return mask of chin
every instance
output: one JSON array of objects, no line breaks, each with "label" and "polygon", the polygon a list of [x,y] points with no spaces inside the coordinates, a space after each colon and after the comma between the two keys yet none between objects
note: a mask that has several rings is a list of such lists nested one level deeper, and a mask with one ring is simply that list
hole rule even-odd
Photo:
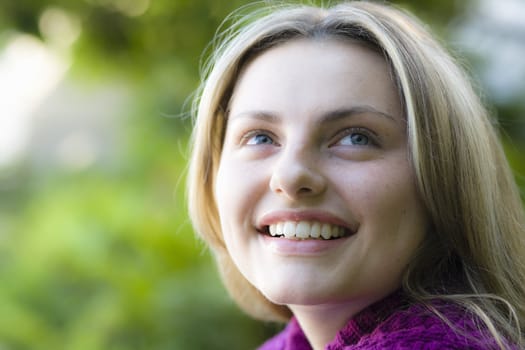
[{"label": "chin", "polygon": [[345,297],[328,293],[325,288],[320,291],[310,287],[302,287],[304,288],[293,287],[288,285],[286,288],[261,288],[260,290],[265,297],[274,304],[281,305],[310,305],[308,306],[327,304],[342,302],[346,299]]}]

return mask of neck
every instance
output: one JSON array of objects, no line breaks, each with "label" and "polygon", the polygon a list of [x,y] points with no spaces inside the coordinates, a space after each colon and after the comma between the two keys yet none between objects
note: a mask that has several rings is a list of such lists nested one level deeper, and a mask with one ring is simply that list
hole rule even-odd
[{"label": "neck", "polygon": [[321,350],[325,348],[327,344],[334,340],[337,334],[353,316],[366,307],[370,302],[350,302],[349,303],[339,304],[317,305],[288,305],[295,316],[308,340],[314,350]]},{"label": "neck", "polygon": [[[314,350],[321,350],[326,348],[326,345],[335,340],[336,336],[347,324],[350,320],[355,319],[358,333],[349,329],[345,336],[345,342],[350,340],[350,337],[355,337],[356,342],[363,335],[358,332],[366,333],[373,330],[381,320],[387,317],[398,308],[402,308],[407,305],[408,300],[400,290],[389,295],[355,299],[342,303],[307,305],[288,305],[293,313],[308,341]],[[371,309],[356,318],[355,316],[367,307]]]}]

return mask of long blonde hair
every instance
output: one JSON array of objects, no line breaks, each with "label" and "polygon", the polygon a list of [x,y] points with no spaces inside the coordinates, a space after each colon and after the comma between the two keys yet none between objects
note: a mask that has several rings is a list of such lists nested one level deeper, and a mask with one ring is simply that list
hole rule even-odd
[{"label": "long blonde hair", "polygon": [[520,344],[523,340],[521,333],[525,318],[525,218],[518,190],[491,120],[468,79],[451,57],[417,20],[401,10],[389,6],[365,2],[347,2],[325,9],[311,6],[295,5],[267,6],[239,19],[216,38],[220,44],[214,49],[204,72],[200,91],[194,102],[194,127],[188,183],[188,196],[190,216],[196,230],[209,245],[214,253],[225,284],[232,296],[243,309],[257,318],[271,320],[284,320],[290,317],[290,310],[285,306],[272,304],[242,276],[232,261],[224,244],[213,190],[227,119],[227,109],[239,72],[251,58],[275,46],[297,38],[314,38],[335,37],[361,41],[382,54],[389,65],[401,97],[407,124],[407,136],[418,189],[427,209],[431,224],[431,230],[422,246],[407,268],[403,280],[403,289],[409,296],[423,303],[437,297],[453,299],[478,316],[503,348],[503,337]]}]

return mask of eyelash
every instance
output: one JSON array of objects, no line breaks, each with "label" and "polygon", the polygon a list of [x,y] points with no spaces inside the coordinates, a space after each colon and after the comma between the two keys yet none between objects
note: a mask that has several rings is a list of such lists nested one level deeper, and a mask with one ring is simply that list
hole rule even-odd
[{"label": "eyelash", "polygon": [[[335,146],[339,143],[346,137],[356,134],[364,135],[367,139],[368,143],[364,145],[352,144],[354,146],[359,146],[363,147],[372,146],[379,146],[379,143],[377,139],[377,135],[371,131],[365,128],[359,127],[350,127],[341,131],[337,134],[335,138],[335,142],[331,143],[330,146]],[[259,129],[253,130],[246,133],[241,137],[240,143],[249,146],[266,145],[269,143],[249,143],[252,138],[259,136],[263,136],[271,140],[271,145],[277,145],[279,144],[275,141],[276,137],[270,132],[266,130]]]},{"label": "eyelash", "polygon": [[359,127],[351,127],[341,131],[341,132],[336,135],[336,141],[331,144],[331,146],[334,146],[341,142],[341,140],[350,135],[359,134],[364,136],[368,139],[368,143],[365,145],[354,144],[354,146],[360,146],[364,147],[369,146],[378,146],[379,144],[377,139],[377,135],[368,129]]},{"label": "eyelash", "polygon": [[[249,141],[253,138],[260,135],[260,136],[264,136],[271,140],[273,142],[270,144],[278,144],[275,140],[275,136],[271,133],[265,130],[261,130],[257,129],[259,130],[253,130],[248,132],[242,136],[241,140],[241,144],[251,146],[262,145],[260,144],[250,144]],[[266,145],[266,143],[263,144]]]}]

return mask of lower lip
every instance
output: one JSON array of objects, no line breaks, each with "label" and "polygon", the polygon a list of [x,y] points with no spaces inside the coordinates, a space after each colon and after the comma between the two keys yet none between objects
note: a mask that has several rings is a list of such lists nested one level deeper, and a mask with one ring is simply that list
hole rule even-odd
[{"label": "lower lip", "polygon": [[329,240],[315,239],[306,239],[302,240],[298,239],[289,239],[276,237],[272,237],[267,235],[260,235],[260,238],[263,244],[275,254],[286,256],[310,256],[321,255],[339,247],[350,239],[352,236]]}]

